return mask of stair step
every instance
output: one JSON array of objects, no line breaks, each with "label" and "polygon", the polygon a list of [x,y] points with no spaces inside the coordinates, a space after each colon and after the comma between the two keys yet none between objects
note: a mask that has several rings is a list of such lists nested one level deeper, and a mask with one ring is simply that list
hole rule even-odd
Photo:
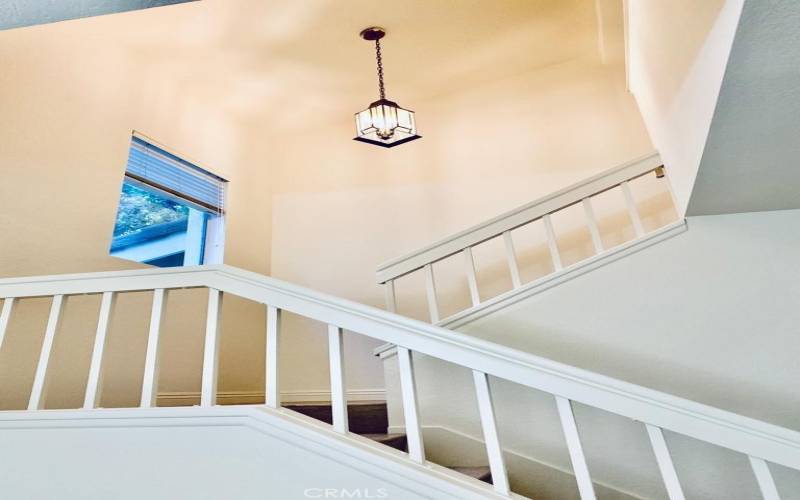
[{"label": "stair step", "polygon": [[407,438],[405,434],[361,434],[365,437],[403,452],[407,452]]},{"label": "stair step", "polygon": [[473,466],[469,467],[463,466],[450,466],[449,469],[456,471],[487,483],[492,484],[492,479],[490,469],[488,466]]},{"label": "stair step", "polygon": [[[407,452],[407,435],[398,433],[386,433],[388,426],[388,411],[385,403],[377,403],[375,404],[360,404],[348,405],[348,422],[350,431],[403,452]],[[332,412],[330,404],[307,404],[303,405],[286,405],[283,407],[327,423],[332,423]],[[489,466],[450,466],[447,468],[487,483],[492,484],[491,472]]]},{"label": "stair step", "polygon": [[[358,404],[348,405],[348,422],[350,431],[357,434],[385,434],[388,427],[388,411],[385,403],[379,403],[373,404]],[[310,404],[306,405],[286,405],[283,407],[291,410],[330,424],[332,423],[332,412],[330,404]]]},{"label": "stair step", "polygon": [[[389,446],[400,451],[407,452],[407,438],[405,434],[396,433],[398,434],[364,434],[363,436],[385,445]],[[488,483],[492,484],[491,472],[489,466],[449,466],[450,469]]]}]

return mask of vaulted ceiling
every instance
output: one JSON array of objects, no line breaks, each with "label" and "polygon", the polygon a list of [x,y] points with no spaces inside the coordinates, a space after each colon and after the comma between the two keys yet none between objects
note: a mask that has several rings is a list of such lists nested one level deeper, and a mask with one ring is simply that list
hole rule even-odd
[{"label": "vaulted ceiling", "polygon": [[491,1],[485,0],[410,0],[394,3],[365,0],[205,0],[162,8],[67,22],[34,28],[57,44],[78,44],[81,52],[87,43],[105,50],[118,47],[123,57],[142,59],[149,71],[156,71],[161,85],[178,85],[183,99],[212,104],[228,112],[286,128],[321,120],[326,116],[349,116],[376,94],[373,48],[357,36],[364,27],[380,24],[389,32],[383,43],[388,97],[412,107],[415,100],[446,94],[570,60],[604,57],[619,62],[622,56],[620,0],[524,0]]}]

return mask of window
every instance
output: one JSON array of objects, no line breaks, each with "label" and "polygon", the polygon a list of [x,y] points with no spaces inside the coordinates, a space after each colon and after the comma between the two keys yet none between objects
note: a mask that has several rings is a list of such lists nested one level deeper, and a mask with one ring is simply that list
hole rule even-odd
[{"label": "window", "polygon": [[197,166],[174,155],[134,134],[131,144],[110,251],[112,256],[162,267],[168,267],[222,263],[224,240],[224,200],[227,181]]}]

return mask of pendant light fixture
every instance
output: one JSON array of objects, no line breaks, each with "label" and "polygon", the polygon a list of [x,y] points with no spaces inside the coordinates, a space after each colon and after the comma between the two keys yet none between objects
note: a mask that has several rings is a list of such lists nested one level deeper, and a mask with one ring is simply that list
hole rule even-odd
[{"label": "pendant light fixture", "polygon": [[368,108],[355,114],[357,135],[354,140],[389,148],[420,138],[416,131],[414,112],[400,107],[398,104],[385,98],[385,89],[380,41],[386,34],[385,29],[378,27],[370,27],[361,31],[360,36],[365,40],[375,42],[379,90],[379,100],[370,104]]}]

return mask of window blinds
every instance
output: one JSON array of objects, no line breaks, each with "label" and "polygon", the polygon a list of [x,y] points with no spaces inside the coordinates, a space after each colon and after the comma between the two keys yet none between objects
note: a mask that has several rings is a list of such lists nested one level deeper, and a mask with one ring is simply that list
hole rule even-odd
[{"label": "window blinds", "polygon": [[126,176],[134,180],[195,204],[215,213],[224,214],[225,198],[225,189],[227,181],[196,166],[134,135],[132,140],[126,172]]}]

